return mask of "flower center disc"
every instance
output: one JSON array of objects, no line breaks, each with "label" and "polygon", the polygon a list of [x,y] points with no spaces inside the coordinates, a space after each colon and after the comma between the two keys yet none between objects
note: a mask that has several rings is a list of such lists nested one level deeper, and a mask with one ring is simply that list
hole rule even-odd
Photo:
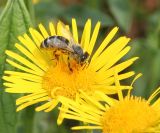
[{"label": "flower center disc", "polygon": [[136,97],[132,97],[130,98],[126,98],[122,101],[118,102],[115,106],[112,107],[104,114],[102,122],[103,128],[103,132],[106,133],[128,133],[137,132],[141,132],[146,131],[144,130],[148,128],[146,127],[152,126],[152,125],[157,119],[159,115],[158,114],[155,108],[149,105],[146,101]]},{"label": "flower center disc", "polygon": [[[49,95],[51,98],[55,98],[57,96],[64,96],[74,100],[74,97],[75,99],[77,92],[78,94],[80,89],[84,91],[91,91],[92,87],[92,84],[96,81],[94,77],[95,77],[95,72],[92,71],[86,68],[87,67],[79,66],[81,65],[74,62],[76,61],[71,61],[69,65],[64,61],[58,61],[56,65],[54,66],[55,65],[50,66],[50,67],[43,77],[42,85],[44,89],[45,89],[48,91]],[[70,64],[70,68],[69,66]],[[73,70],[70,70],[71,69]]]}]

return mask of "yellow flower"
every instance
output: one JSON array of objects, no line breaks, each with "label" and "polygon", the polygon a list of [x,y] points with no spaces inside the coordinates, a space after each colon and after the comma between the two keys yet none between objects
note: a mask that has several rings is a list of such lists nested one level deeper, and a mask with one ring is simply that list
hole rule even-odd
[{"label": "yellow flower", "polygon": [[[99,91],[95,92],[95,97],[91,97],[86,94],[85,92],[81,91],[81,96],[77,100],[76,102],[71,100],[64,97],[60,97],[59,99],[68,109],[66,110],[65,108],[61,107],[60,106],[60,110],[65,112],[63,115],[64,118],[77,120],[86,123],[85,125],[72,127],[73,130],[90,129],[90,130],[97,129],[101,130],[104,133],[156,133],[160,132],[160,98],[155,101],[153,101],[155,98],[160,92],[160,88],[159,88],[148,98],[150,99],[146,100],[144,98],[131,95],[129,90],[127,95],[123,96],[121,91],[119,91],[120,95],[118,95],[118,100],[114,98],[112,98]],[[117,87],[120,85],[119,81],[116,81]]]},{"label": "yellow flower", "polygon": [[[30,35],[26,34],[18,37],[20,43],[16,43],[15,46],[19,51],[21,53],[16,53],[7,49],[6,53],[9,57],[6,61],[11,65],[19,69],[15,71],[6,70],[3,78],[6,82],[4,84],[6,87],[6,92],[13,93],[25,93],[28,94],[16,100],[16,105],[18,105],[17,112],[31,105],[41,102],[44,104],[36,108],[36,111],[44,110],[46,112],[51,111],[59,103],[57,97],[58,96],[64,96],[73,100],[75,100],[78,94],[80,89],[87,93],[91,93],[97,90],[104,92],[106,94],[113,94],[117,92],[114,81],[114,75],[115,71],[118,73],[122,73],[117,77],[121,80],[131,77],[134,73],[133,71],[127,72],[121,72],[134,63],[137,58],[137,56],[121,63],[117,63],[131,48],[130,46],[126,46],[130,39],[125,37],[121,37],[116,40],[111,42],[112,39],[118,30],[117,26],[110,32],[94,53],[93,51],[97,39],[100,27],[100,22],[97,23],[91,35],[91,22],[90,18],[86,23],[82,35],[81,42],[78,36],[78,32],[76,23],[76,19],[72,19],[72,31],[73,37],[76,43],[82,47],[84,51],[86,51],[90,54],[88,61],[84,65],[80,65],[80,64],[73,60],[68,60],[68,55],[61,53],[58,60],[55,60],[55,55],[52,50],[46,50],[40,48],[41,44],[44,40],[50,36],[62,36],[70,40],[71,35],[67,33],[63,32],[63,26],[62,22],[58,22],[56,26],[52,23],[49,23],[49,34],[46,30],[42,24],[39,24],[39,32],[35,29],[31,28],[29,29]],[[129,86],[121,85],[118,90],[126,89],[130,89],[133,87]],[[67,24],[65,30],[69,31],[70,30]],[[58,123],[60,124],[62,120],[59,116]],[[71,68],[73,71],[70,70],[70,66]]]}]

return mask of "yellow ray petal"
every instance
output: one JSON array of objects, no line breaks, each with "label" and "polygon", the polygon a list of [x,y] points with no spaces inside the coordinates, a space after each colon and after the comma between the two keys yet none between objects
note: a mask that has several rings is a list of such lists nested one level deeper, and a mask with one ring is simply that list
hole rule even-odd
[{"label": "yellow ray petal", "polygon": [[[121,86],[119,80],[117,71],[115,70],[114,78],[115,82],[115,85],[117,88]],[[121,102],[124,98],[123,95],[122,90],[118,90],[118,98]]]},{"label": "yellow ray petal", "polygon": [[[156,108],[160,110],[160,99],[157,99],[151,106]],[[151,104],[148,100],[147,102],[150,104]]]},{"label": "yellow ray petal", "polygon": [[121,37],[118,39],[110,45],[107,49],[103,51],[101,55],[99,57],[95,58],[95,60],[92,59],[90,64],[91,68],[94,64],[94,67],[99,68],[100,68],[110,60],[110,57],[112,57],[119,53],[122,49],[126,46],[130,39],[125,37]]},{"label": "yellow ray petal", "polygon": [[[6,81],[8,81],[8,83],[6,82],[4,82],[4,86],[5,85],[9,87],[15,87],[13,86],[17,87],[16,86],[18,87],[20,85],[24,86],[25,85],[29,85],[37,88],[38,86],[38,88],[42,86],[41,83],[33,82],[34,81],[25,80],[20,77],[16,76],[3,76],[3,79]],[[24,87],[28,87],[30,86],[26,86]]]},{"label": "yellow ray petal", "polygon": [[[64,117],[63,116],[65,112],[62,110],[60,110],[57,120],[57,124],[59,125],[62,124]],[[67,111],[68,107],[66,107],[66,106],[62,104],[62,108],[65,108]]]},{"label": "yellow ray petal", "polygon": [[8,59],[6,59],[6,63],[7,62],[11,65],[19,69],[29,73],[41,76],[43,75],[38,75],[40,74],[26,67],[24,67]]},{"label": "yellow ray petal", "polygon": [[140,73],[136,75],[132,81],[131,85],[129,86],[133,86],[133,85],[137,79],[139,79],[142,75],[142,73]]},{"label": "yellow ray petal", "polygon": [[[57,24],[57,34],[58,36],[62,36],[62,31],[64,27],[63,26],[60,20]],[[65,35],[64,37],[66,37]]]},{"label": "yellow ray petal", "polygon": [[65,25],[65,27],[70,33],[70,29],[69,25]]},{"label": "yellow ray petal", "polygon": [[24,84],[22,83],[31,84],[41,84],[41,82],[39,83],[40,82],[35,82],[23,79],[24,78],[17,76],[12,76],[14,75],[10,76],[3,76],[3,79],[9,82],[13,83]]},{"label": "yellow ray petal", "polygon": [[[134,75],[136,73],[133,71],[129,72],[128,72],[121,74],[118,75],[118,79],[121,80],[126,79]],[[100,83],[104,84],[102,83],[109,85],[113,84],[114,82],[114,77],[109,77],[111,78],[108,78],[102,82]]]},{"label": "yellow ray petal", "polygon": [[[13,77],[18,79],[22,79],[35,82],[38,83],[42,83],[42,78],[38,77],[39,78],[36,77],[35,79],[35,75],[30,74],[26,73],[16,72],[12,71],[14,72],[11,71],[7,72],[9,71],[5,72],[5,74],[10,74],[10,76],[4,76],[3,79],[7,81],[10,82],[9,79],[10,81],[10,77],[12,77],[13,75]],[[5,77],[8,77],[8,80],[7,78],[5,79]]]},{"label": "yellow ray petal", "polygon": [[67,108],[61,107],[58,109],[68,114],[74,115],[75,116],[84,117],[91,120],[96,121],[98,121],[99,115],[98,115],[94,113],[89,112],[92,114],[85,113],[88,111],[86,109],[86,112],[81,110],[81,112],[72,111]]},{"label": "yellow ray petal", "polygon": [[92,58],[92,60],[96,60],[94,59],[99,56],[109,43],[115,35],[117,33],[118,29],[118,27],[115,27],[107,36],[102,43],[101,43],[99,48],[97,49]]},{"label": "yellow ray petal", "polygon": [[100,122],[96,122],[88,119],[82,118],[84,117],[73,116],[68,114],[64,114],[64,117],[68,119],[70,119],[74,120],[72,119],[85,122],[98,125],[102,125],[101,124]]},{"label": "yellow ray petal", "polygon": [[30,32],[31,34],[33,39],[35,40],[37,46],[36,50],[31,54],[35,54],[35,57],[39,59],[41,63],[42,62],[44,64],[49,64],[49,63],[51,59],[49,55],[48,57],[48,53],[44,50],[43,51],[40,47],[41,44],[44,40],[43,36],[36,30],[32,28],[30,28]]},{"label": "yellow ray petal", "polygon": [[91,25],[91,19],[88,19],[85,25],[82,35],[81,42],[81,46],[84,48],[85,52],[87,47],[88,47],[90,39]]},{"label": "yellow ray petal", "polygon": [[14,87],[16,88],[7,88],[6,87],[5,92],[12,93],[30,93],[41,92],[45,92],[45,90],[40,88],[37,90],[37,87],[36,89],[32,88],[33,89],[29,88],[20,88]]},{"label": "yellow ray petal", "polygon": [[[123,55],[125,55],[130,51],[131,47],[129,46],[125,48],[115,56],[114,56],[110,59],[106,65],[103,66],[107,69],[105,70],[108,70],[110,68],[123,57],[125,56]],[[98,70],[101,68],[96,69]],[[103,60],[105,60],[104,58]]]},{"label": "yellow ray petal", "polygon": [[99,91],[94,92],[101,98],[97,99],[99,100],[103,99],[108,105],[109,103],[109,106],[113,106],[114,104],[118,102],[116,99],[110,97]]},{"label": "yellow ray petal", "polygon": [[[59,107],[59,110],[71,115],[79,117],[84,117],[82,118],[88,119],[94,121],[99,122],[99,121],[98,117],[99,119],[99,114],[98,116],[97,114],[98,118],[96,116],[95,118],[95,114],[93,117],[93,114],[89,114],[85,112],[79,113],[71,111],[67,109],[66,111],[66,109],[61,107],[60,109]],[[62,116],[63,118],[63,113]],[[89,111],[89,113],[90,113],[90,112]]]},{"label": "yellow ray petal", "polygon": [[86,100],[87,100],[92,103],[92,104],[96,106],[102,110],[105,110],[105,107],[100,104],[100,103],[96,101],[92,98],[91,98],[88,96],[82,91],[80,91],[83,96],[85,99]]},{"label": "yellow ray petal", "polygon": [[36,82],[41,81],[42,81],[42,77],[31,74],[27,73],[20,72],[12,71],[4,71],[5,74],[13,75],[14,76],[21,77],[23,80],[23,78],[26,79],[30,80],[28,79],[36,81],[38,81]]},{"label": "yellow ray petal", "polygon": [[37,60],[30,52],[20,45],[16,43],[15,46],[15,47],[20,51],[26,56],[30,59],[36,64],[38,64],[36,65],[42,69],[42,70],[46,71],[48,68],[49,67],[45,65],[40,62],[40,60]]},{"label": "yellow ray petal", "polygon": [[74,40],[73,39],[73,37],[71,33],[68,25],[64,25],[60,20],[57,24],[57,35],[62,36],[69,40],[70,41]]},{"label": "yellow ray petal", "polygon": [[68,110],[68,108],[61,107],[57,108],[61,111],[63,111],[63,112],[71,114],[76,116],[80,116],[80,114],[74,111]]},{"label": "yellow ray petal", "polygon": [[[118,87],[114,86],[110,86],[112,85],[108,86],[107,84],[102,86],[98,86],[96,87],[98,88],[94,87],[95,90],[103,92],[106,94],[116,94],[118,90],[130,90],[133,88],[130,86],[124,86],[122,85]],[[113,80],[112,83],[114,82]]]},{"label": "yellow ray petal", "polygon": [[18,112],[19,111],[31,105],[38,103],[39,102],[46,101],[50,98],[47,96],[45,97],[43,97],[39,99],[36,99],[36,100],[25,103],[19,106],[18,107],[16,111]]},{"label": "yellow ray petal", "polygon": [[19,101],[24,100],[26,100],[24,99],[29,98],[43,93],[48,93],[44,90],[43,92],[37,92],[29,94],[28,94],[17,99],[18,101],[21,100]]},{"label": "yellow ray petal", "polygon": [[104,67],[99,70],[99,72],[104,74],[106,77],[106,78],[111,76],[114,75],[114,70],[117,70],[117,74],[118,73],[122,71],[133,64],[135,60],[136,62],[136,60],[140,58],[138,57],[134,57],[132,58],[117,65],[107,70],[107,69],[108,68]]},{"label": "yellow ray petal", "polygon": [[77,126],[70,128],[73,130],[77,130],[88,129],[92,130],[93,129],[102,129],[102,126]]},{"label": "yellow ray petal", "polygon": [[86,51],[91,55],[94,47],[95,45],[95,43],[97,39],[100,27],[100,22],[97,22],[97,23],[93,32],[89,45],[87,50]]},{"label": "yellow ray petal", "polygon": [[[34,51],[37,50],[38,50],[36,46],[34,42],[32,41],[31,40],[27,34],[24,34],[24,37],[20,36],[18,38],[21,43],[33,54],[34,54]],[[40,51],[38,51],[38,52],[39,52]]]},{"label": "yellow ray petal", "polygon": [[11,51],[6,50],[6,52],[5,53],[9,56],[13,58],[26,66],[31,69],[35,71],[41,75],[45,74],[43,73],[45,72],[41,70],[43,69],[41,69],[26,59],[19,55]]},{"label": "yellow ray petal", "polygon": [[[28,83],[24,80],[21,80],[15,79],[16,81],[12,83],[5,83],[7,82],[3,83],[4,86],[13,88],[17,88],[17,90],[20,89],[27,88],[29,90],[30,89],[32,93],[33,91],[36,92],[36,90],[41,89],[42,89],[42,88],[41,84],[37,83],[29,83],[28,81]],[[16,83],[19,81],[23,82],[22,81],[24,82],[24,84],[20,83],[22,84],[18,83],[20,84]]]},{"label": "yellow ray petal", "polygon": [[38,107],[36,107],[35,111],[38,111],[36,112],[44,110],[50,107],[51,105],[52,107],[52,101],[50,101]]},{"label": "yellow ray petal", "polygon": [[39,28],[44,38],[50,37],[49,36],[49,35],[45,28],[42,24],[39,24]]},{"label": "yellow ray petal", "polygon": [[57,106],[59,102],[56,100],[52,99],[51,104],[52,105],[48,108],[43,111],[45,112],[49,112]]},{"label": "yellow ray petal", "polygon": [[[49,64],[48,63],[47,61],[49,60],[47,56],[45,56],[47,55],[43,53],[39,50],[38,46],[39,48],[40,44],[38,42],[37,47],[35,44],[27,34],[24,34],[24,38],[22,37],[18,37],[18,38],[24,45],[35,57],[36,58],[40,60],[40,62],[44,64],[45,65]],[[34,36],[33,34],[35,31],[34,29],[34,32],[31,32],[31,35]],[[38,33],[35,33],[36,36]]]},{"label": "yellow ray petal", "polygon": [[154,93],[149,97],[147,101],[150,102],[160,93],[160,86],[157,90],[156,88],[156,92],[155,90]]},{"label": "yellow ray petal", "polygon": [[44,93],[40,93],[36,95],[30,95],[30,98],[29,96],[22,99],[22,98],[16,100],[16,105],[19,105],[24,103],[27,102],[35,100],[48,95],[45,91]]},{"label": "yellow ray petal", "polygon": [[[84,37],[85,35],[84,40],[84,44],[81,45],[85,47],[83,47],[85,52],[86,51],[87,51],[89,45],[91,32],[91,19],[88,19],[88,20],[84,29]],[[83,38],[83,35],[82,36]]]},{"label": "yellow ray petal", "polygon": [[75,19],[72,19],[72,29],[73,37],[76,42],[77,44],[78,42],[78,35],[77,24]]},{"label": "yellow ray petal", "polygon": [[[59,97],[59,99],[61,102],[62,103],[65,105],[66,105],[70,108],[74,109],[75,112],[82,114],[85,114],[83,112],[87,111],[88,112],[92,112],[96,117],[96,114],[100,114],[101,116],[102,112],[103,111],[99,111],[96,107],[92,106],[88,106],[88,104],[86,108],[86,106],[84,106],[80,108],[79,109],[79,104],[74,102],[74,101],[64,97]],[[82,102],[81,103],[82,105]]]},{"label": "yellow ray petal", "polygon": [[56,35],[54,24],[51,22],[49,24],[50,33],[52,37],[53,36]]},{"label": "yellow ray petal", "polygon": [[42,42],[45,38],[36,30],[32,28],[29,29],[29,30],[32,37],[35,42],[35,43],[37,46],[39,48]]},{"label": "yellow ray petal", "polygon": [[[98,116],[103,114],[103,111],[98,109],[97,106],[95,106],[88,104],[90,105],[86,104],[86,100],[84,104],[84,100],[83,103],[81,100],[81,104],[85,105],[84,106],[80,108],[80,106],[77,107],[84,112],[89,112],[93,115],[91,116],[94,116],[94,119],[96,117],[97,119]],[[83,114],[82,113],[82,115],[83,115]]]},{"label": "yellow ray petal", "polygon": [[[133,85],[137,79],[139,79],[142,75],[142,73],[140,73],[136,75],[132,81],[130,86],[134,86]],[[131,97],[131,90],[128,90],[127,97]]]}]

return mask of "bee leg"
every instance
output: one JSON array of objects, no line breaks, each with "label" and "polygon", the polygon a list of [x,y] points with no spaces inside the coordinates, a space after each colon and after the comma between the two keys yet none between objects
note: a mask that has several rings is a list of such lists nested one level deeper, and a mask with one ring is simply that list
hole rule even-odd
[{"label": "bee leg", "polygon": [[[55,56],[55,51],[53,51],[53,56]],[[50,60],[55,60],[57,58],[54,58]]]},{"label": "bee leg", "polygon": [[53,51],[53,55],[55,58],[51,60],[58,60],[59,59],[59,55],[55,52],[57,51]]},{"label": "bee leg", "polygon": [[82,70],[89,64],[86,62],[81,64],[82,68]]},{"label": "bee leg", "polygon": [[59,59],[59,55],[57,54],[55,54],[55,59],[59,60],[57,59]]},{"label": "bee leg", "polygon": [[73,72],[73,69],[71,67],[69,55],[67,59],[68,61],[68,67],[71,72]]},{"label": "bee leg", "polygon": [[54,60],[56,64],[57,65],[59,57],[60,56],[56,54],[56,51],[54,51],[53,54],[54,58],[51,60]]}]

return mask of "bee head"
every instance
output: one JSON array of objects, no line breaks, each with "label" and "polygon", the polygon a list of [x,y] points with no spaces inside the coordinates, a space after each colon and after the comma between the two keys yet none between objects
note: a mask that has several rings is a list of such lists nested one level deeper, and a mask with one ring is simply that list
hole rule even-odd
[{"label": "bee head", "polygon": [[86,52],[81,56],[80,61],[83,62],[89,57],[89,53],[87,52]]}]

